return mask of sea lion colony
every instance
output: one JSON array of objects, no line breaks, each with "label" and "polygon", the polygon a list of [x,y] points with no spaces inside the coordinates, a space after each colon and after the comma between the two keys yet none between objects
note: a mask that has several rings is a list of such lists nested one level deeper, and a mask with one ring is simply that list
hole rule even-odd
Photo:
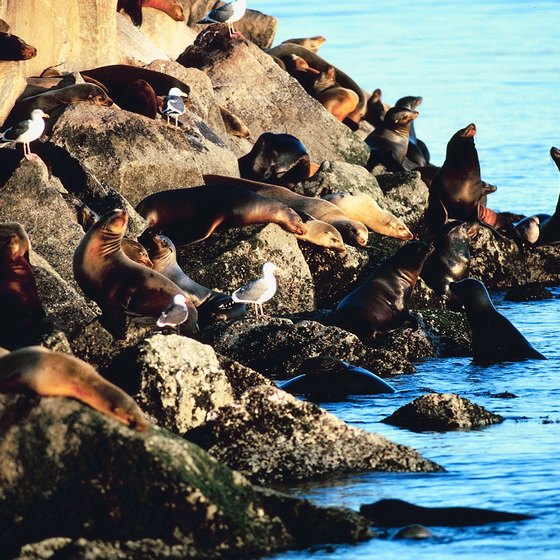
[{"label": "sea lion colony", "polygon": [[[344,293],[327,320],[375,347],[378,333],[419,326],[416,317],[410,313],[410,295],[421,276],[447,306],[464,306],[473,332],[473,357],[481,362],[544,357],[493,308],[483,283],[468,278],[469,244],[481,228],[488,228],[496,237],[509,236],[528,250],[534,245],[560,242],[558,206],[552,216],[529,217],[525,225],[507,214],[498,214],[486,206],[486,199],[496,188],[482,180],[474,139],[477,127],[471,122],[450,138],[446,157],[440,168],[432,166],[426,145],[416,137],[413,126],[422,97],[403,97],[395,107],[381,106],[381,89],[367,96],[352,79],[315,54],[324,37],[285,43],[268,52],[302,84],[301,96],[310,95],[357,134],[369,131],[365,139],[371,154],[365,167],[370,172],[417,170],[429,179],[429,198],[422,221],[412,225],[382,207],[371,195],[363,192],[326,193],[322,198],[299,194],[297,187],[312,179],[321,162],[314,164],[299,138],[273,129],[253,138],[253,146],[238,158],[240,178],[208,173],[198,186],[167,185],[170,189],[152,193],[135,206],[149,226],[137,241],[124,239],[130,212],[96,202],[101,218],[92,209],[86,224],[80,217],[87,202],[74,197],[76,221],[84,225],[85,235],[74,251],[73,274],[83,293],[101,308],[100,322],[116,339],[125,337],[129,318],[151,326],[170,307],[176,294],[183,294],[189,312],[180,333],[190,336],[218,321],[241,321],[246,312],[245,306],[232,300],[229,294],[197,284],[177,262],[176,246],[196,244],[216,232],[256,224],[273,223],[324,252],[325,261],[345,255],[344,242],[361,250],[367,249],[368,230],[399,240],[412,240],[382,262],[366,279],[341,287]],[[20,223],[0,222],[0,346],[5,346],[0,355],[0,390],[74,397],[140,431],[148,427],[138,407],[126,393],[103,379],[91,366],[80,360],[34,347],[53,326],[41,302],[29,258],[30,239]],[[17,124],[37,109],[47,110],[55,122],[68,106],[80,103],[109,107],[116,101],[120,108],[160,121],[165,120],[164,99],[174,87],[187,94],[191,86],[171,75],[133,66],[116,65],[84,70],[75,83],[68,84],[68,76],[51,72],[29,79],[29,86],[14,106],[1,130]],[[178,21],[185,19],[176,2],[144,2],[119,2],[117,7],[130,15],[137,26],[142,24],[141,8],[148,5],[162,10]],[[34,56],[33,47],[4,34],[0,38],[18,51],[11,60]],[[509,340],[503,348],[481,328],[485,314],[491,316],[497,332]],[[57,168],[48,149],[40,152],[50,170]],[[551,156],[560,169],[560,151],[552,147]],[[310,384],[324,383],[314,369]],[[173,117],[180,129],[185,112]],[[348,393],[342,382],[341,394]]]}]

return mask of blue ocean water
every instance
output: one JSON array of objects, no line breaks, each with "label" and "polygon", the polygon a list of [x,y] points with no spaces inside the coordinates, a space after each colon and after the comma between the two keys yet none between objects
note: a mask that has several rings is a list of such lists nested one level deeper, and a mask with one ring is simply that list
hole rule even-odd
[{"label": "blue ocean water", "polygon": [[[399,498],[424,506],[468,506],[507,510],[535,515],[533,520],[468,528],[433,528],[435,538],[420,542],[391,540],[394,532],[356,546],[338,545],[278,554],[274,559],[393,559],[403,555],[416,559],[557,559],[560,553],[560,480],[557,473],[560,456],[560,388],[559,299],[524,303],[503,303],[500,294],[493,294],[497,306],[549,360],[499,364],[490,367],[474,366],[469,358],[432,359],[417,364],[417,373],[399,376],[391,381],[400,392],[389,396],[355,397],[340,403],[322,403],[323,407],[353,425],[382,434],[396,442],[412,446],[447,469],[443,474],[363,473],[332,477],[283,489],[323,505],[339,505],[353,508],[385,498]],[[291,37],[322,35],[328,39],[318,53],[354,78],[367,91],[380,87],[385,101],[392,104],[403,95],[421,95],[424,99],[416,125],[417,135],[428,144],[434,164],[443,163],[447,141],[455,131],[473,121],[477,126],[477,143],[483,178],[499,187],[487,202],[491,209],[529,214],[554,212],[560,189],[560,176],[549,155],[550,146],[560,146],[560,115],[555,104],[560,87],[559,42],[560,2],[517,0],[423,0],[330,1],[252,0],[250,7],[278,17],[279,23],[275,44]],[[415,433],[382,424],[380,420],[417,396],[430,392],[456,392],[505,417],[505,423],[472,432]],[[492,396],[507,391],[518,396],[509,400]]]}]

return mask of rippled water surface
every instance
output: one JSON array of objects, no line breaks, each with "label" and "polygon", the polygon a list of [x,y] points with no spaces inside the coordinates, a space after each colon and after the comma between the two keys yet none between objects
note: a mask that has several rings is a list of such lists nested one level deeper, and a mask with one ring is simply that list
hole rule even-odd
[{"label": "rippled water surface", "polygon": [[[433,528],[436,538],[423,542],[391,541],[392,529],[384,537],[354,546],[321,547],[276,555],[278,559],[330,558],[357,559],[431,558],[555,559],[560,557],[560,414],[560,300],[520,303],[502,303],[500,294],[492,294],[501,310],[549,360],[506,363],[488,367],[474,366],[468,358],[433,359],[417,364],[417,374],[399,376],[391,381],[400,392],[390,396],[355,397],[341,403],[322,403],[323,407],[353,425],[382,434],[396,442],[409,445],[446,468],[445,474],[402,474],[364,473],[304,484],[287,489],[323,505],[342,505],[353,508],[385,498],[397,498],[428,506],[467,506],[506,510],[536,515],[534,520],[469,528]],[[392,103],[404,95],[422,95],[424,99],[416,125],[417,133],[429,146],[434,164],[442,164],[449,136],[470,122],[477,123],[477,145],[484,179],[499,186],[487,203],[495,210],[525,213],[553,213],[558,197],[559,175],[547,152],[552,145],[560,146],[560,115],[557,102],[560,91],[560,1],[492,0],[449,1],[349,0],[344,2],[273,0],[249,2],[251,7],[280,18],[276,41],[320,34],[328,39],[318,53],[352,76],[366,91],[381,87],[385,101]],[[503,424],[469,432],[415,433],[378,423],[400,406],[429,391],[458,393],[506,418]],[[495,398],[496,393],[513,392],[518,398]]]}]

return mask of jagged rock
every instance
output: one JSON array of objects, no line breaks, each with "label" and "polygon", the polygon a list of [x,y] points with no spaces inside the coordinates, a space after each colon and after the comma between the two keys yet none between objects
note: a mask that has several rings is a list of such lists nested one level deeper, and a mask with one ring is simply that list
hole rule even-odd
[{"label": "jagged rock", "polygon": [[[239,474],[218,463],[196,446],[154,426],[141,433],[129,429],[118,422],[71,399],[30,397],[22,395],[0,395],[0,423],[3,427],[3,436],[0,441],[0,490],[3,506],[0,510],[0,539],[3,557],[13,557],[22,545],[62,535],[67,538],[114,542],[117,538],[123,541],[125,550],[138,550],[132,557],[141,557],[142,538],[147,548],[158,540],[169,550],[179,546],[190,552],[199,551],[199,559],[209,554],[233,557],[268,554],[277,550],[317,543],[332,531],[339,542],[350,542],[371,537],[365,519],[349,510],[324,509],[299,500],[259,492]],[[312,513],[321,529],[303,539],[296,528],[300,510]],[[161,551],[150,558],[164,557]],[[98,548],[103,558],[104,545]]]},{"label": "jagged rock", "polygon": [[178,57],[177,62],[188,67],[193,66],[205,71],[212,81],[218,103],[238,116],[250,129],[254,138],[258,138],[263,132],[284,132],[294,135],[303,142],[313,162],[327,159],[340,159],[354,163],[363,164],[367,161],[369,150],[364,142],[356,138],[346,126],[339,122],[315,100],[306,93],[301,86],[275,63],[272,58],[252,44],[242,40],[232,42],[224,26],[213,26],[199,34],[194,44]]},{"label": "jagged rock", "polygon": [[100,181],[109,185],[123,195],[134,206],[150,193],[169,188],[202,185],[202,173],[234,174],[238,170],[236,158],[199,117],[189,112],[184,119],[185,126],[176,127],[161,120],[155,120],[112,107],[87,107],[87,116],[80,106],[70,106],[59,118],[52,130],[51,142],[65,150]]},{"label": "jagged rock", "polygon": [[532,301],[539,301],[549,299],[554,299],[554,295],[547,289],[543,286],[538,284],[525,284],[523,285],[511,287],[504,296],[504,301],[513,301],[517,302]]},{"label": "jagged rock", "polygon": [[75,286],[72,268],[72,258],[75,250],[83,236],[83,230],[76,222],[59,191],[61,186],[56,178],[49,178],[47,167],[40,159],[30,160],[24,159],[11,177],[0,191],[0,221],[15,221],[21,223],[28,233],[33,249],[50,263],[65,281]]},{"label": "jagged rock", "polygon": [[216,351],[266,375],[275,378],[287,378],[297,373],[299,365],[306,358],[323,355],[329,355],[365,368],[383,377],[414,371],[414,366],[406,359],[398,354],[386,352],[363,345],[356,336],[337,327],[323,325],[314,321],[305,320],[294,324],[290,319],[268,318],[264,320],[247,319],[233,323],[216,324],[204,330],[199,336],[202,341],[211,345]]},{"label": "jagged rock", "polygon": [[[253,226],[214,234],[206,240],[178,249],[178,263],[193,280],[209,288],[223,293],[230,294],[241,286],[261,276],[263,263],[271,261],[281,269],[275,274],[278,286],[275,296],[263,305],[266,314],[289,313],[299,311],[308,311],[314,309],[314,298],[313,283],[310,271],[299,248],[296,237],[284,231],[277,224],[269,224],[265,226]],[[254,312],[250,305],[249,316]]]},{"label": "jagged rock", "polygon": [[400,408],[390,416],[381,421],[385,423],[418,431],[432,430],[437,431],[462,430],[478,428],[504,421],[502,416],[489,412],[483,408],[456,394],[441,394],[433,393],[419,397],[410,403]]},{"label": "jagged rock", "polygon": [[204,445],[214,457],[259,483],[284,482],[313,478],[335,472],[347,472],[368,470],[434,472],[442,470],[437,464],[425,459],[413,449],[393,443],[381,436],[351,427],[312,403],[304,402],[276,388],[261,386],[248,391],[237,403],[221,408],[213,418],[194,437],[203,437]]},{"label": "jagged rock", "polygon": [[420,325],[418,329],[407,328],[403,328],[383,333],[376,333],[375,337],[372,343],[377,348],[382,348],[392,354],[395,353],[403,357],[408,360],[417,360],[437,356],[436,343],[432,334],[425,329],[421,315],[416,312],[416,316],[419,321]]},{"label": "jagged rock", "polygon": [[445,309],[422,309],[421,313],[426,326],[435,337],[434,344],[437,355],[446,357],[453,356],[472,356],[471,341],[471,332],[465,314],[452,311]]},{"label": "jagged rock", "polygon": [[258,372],[224,355],[218,353],[216,355],[220,366],[225,373],[232,388],[234,399],[237,400],[248,390],[254,387],[261,385],[275,386],[273,382]]},{"label": "jagged rock", "polygon": [[25,77],[25,63],[12,61],[0,61],[0,127],[4,123],[12,108],[18,98],[23,92],[27,84]]}]

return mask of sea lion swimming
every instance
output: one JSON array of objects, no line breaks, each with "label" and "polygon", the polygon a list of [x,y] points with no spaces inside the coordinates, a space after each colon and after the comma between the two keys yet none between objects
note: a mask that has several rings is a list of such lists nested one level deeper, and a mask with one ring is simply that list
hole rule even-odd
[{"label": "sea lion swimming", "polygon": [[245,188],[216,184],[216,185],[167,190],[155,193],[143,199],[136,207],[136,211],[146,219],[148,226],[170,237],[176,245],[193,243],[208,238],[217,228],[226,229],[256,224],[275,223],[290,233],[304,234],[306,230],[302,220],[296,212],[281,202],[264,197]]},{"label": "sea lion swimming", "polygon": [[339,303],[334,312],[334,324],[355,334],[363,340],[368,340],[378,332],[388,331],[407,326],[417,327],[417,320],[410,314],[409,307],[410,296],[425,261],[435,248],[421,241],[413,241],[404,245],[394,254],[381,263],[375,271]]},{"label": "sea lion swimming", "polygon": [[471,278],[467,278],[458,282],[449,283],[449,289],[452,299],[455,299],[464,306],[472,334],[473,361],[485,363],[508,361],[517,361],[527,359],[547,359],[541,353],[536,350],[508,319],[498,312],[492,302],[484,284],[478,280]]},{"label": "sea lion swimming", "polygon": [[0,352],[0,392],[18,392],[29,393],[45,396],[59,396],[75,398],[102,413],[115,419],[131,428],[141,432],[146,430],[148,424],[138,406],[132,398],[118,387],[105,379],[91,366],[78,358],[65,354],[50,351],[40,346],[30,346],[7,353]]},{"label": "sea lion swimming", "polygon": [[197,331],[197,311],[194,305],[177,285],[161,274],[128,258],[122,248],[122,240],[128,224],[128,214],[123,210],[116,209],[105,214],[86,233],[74,253],[73,266],[75,279],[86,296],[97,302],[102,311],[100,322],[116,339],[125,336],[127,315],[154,323],[172,303],[175,295],[182,294],[187,297],[189,315],[184,325],[186,332],[192,333]]}]

